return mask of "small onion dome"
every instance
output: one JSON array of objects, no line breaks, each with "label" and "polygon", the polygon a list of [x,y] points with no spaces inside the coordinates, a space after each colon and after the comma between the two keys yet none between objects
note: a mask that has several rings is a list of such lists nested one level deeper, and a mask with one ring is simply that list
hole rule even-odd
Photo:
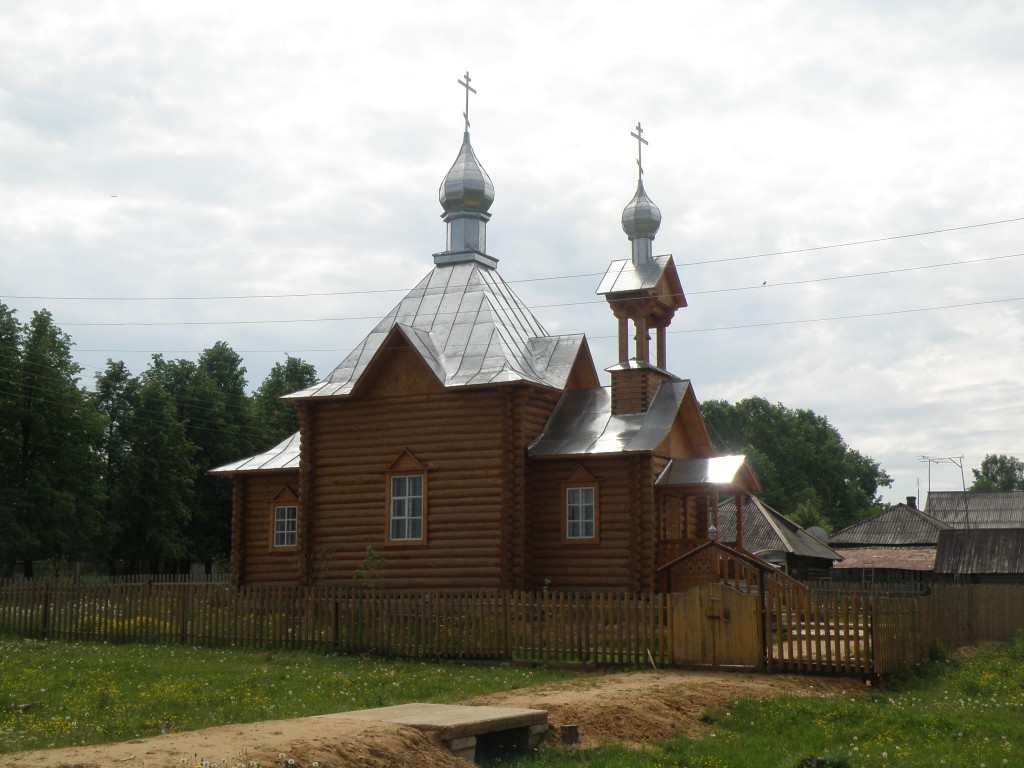
[{"label": "small onion dome", "polygon": [[464,211],[486,213],[494,200],[494,188],[490,178],[478,161],[470,143],[469,133],[465,131],[462,147],[456,160],[444,179],[439,190],[439,201],[446,212]]},{"label": "small onion dome", "polygon": [[622,212],[622,228],[630,240],[640,237],[654,238],[660,227],[662,216],[659,208],[646,194],[642,181],[640,179],[635,195]]}]

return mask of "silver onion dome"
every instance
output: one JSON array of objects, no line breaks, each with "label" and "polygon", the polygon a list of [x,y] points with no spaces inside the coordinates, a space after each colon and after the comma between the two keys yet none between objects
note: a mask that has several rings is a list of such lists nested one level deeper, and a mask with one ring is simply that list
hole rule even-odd
[{"label": "silver onion dome", "polygon": [[622,227],[630,240],[640,237],[654,238],[660,227],[662,216],[659,208],[646,194],[642,180],[640,180],[635,195],[622,212]]},{"label": "silver onion dome", "polygon": [[660,210],[654,202],[647,196],[642,180],[638,180],[637,190],[633,198],[623,211],[621,220],[623,229],[630,241],[632,254],[632,261],[636,266],[648,262],[653,256],[653,240],[660,227],[662,217]]},{"label": "silver onion dome", "polygon": [[471,145],[468,130],[464,135],[463,143],[457,158],[442,182],[439,191],[439,201],[446,212],[462,211],[480,213],[486,213],[494,200],[494,189],[492,181],[477,159]]}]

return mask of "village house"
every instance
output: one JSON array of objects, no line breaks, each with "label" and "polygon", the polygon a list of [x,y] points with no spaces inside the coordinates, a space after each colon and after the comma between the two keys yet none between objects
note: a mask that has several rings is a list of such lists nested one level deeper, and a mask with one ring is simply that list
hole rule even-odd
[{"label": "village house", "polygon": [[[744,497],[761,489],[743,456],[716,457],[690,381],[668,372],[666,329],[686,301],[673,257],[652,252],[662,213],[645,192],[641,166],[635,193],[621,216],[629,257],[611,262],[596,292],[607,299],[618,333],[617,360],[609,361],[610,386],[603,386],[584,335],[551,335],[502,278],[485,236],[495,189],[471,147],[468,119],[461,148],[438,191],[447,232],[445,249],[433,255],[433,268],[322,382],[286,397],[298,410],[301,431],[267,452],[212,470],[233,480],[232,574],[235,584],[351,583],[370,549],[379,557],[381,586],[388,589],[536,588],[650,591],[658,587],[657,569],[707,541],[708,522],[723,495]],[[639,123],[633,138],[645,144]],[[736,542],[742,549],[742,517]]]}]

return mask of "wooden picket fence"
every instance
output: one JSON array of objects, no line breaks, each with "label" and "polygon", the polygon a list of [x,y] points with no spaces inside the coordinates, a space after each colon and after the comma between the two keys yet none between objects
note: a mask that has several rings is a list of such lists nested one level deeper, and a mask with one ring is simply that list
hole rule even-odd
[{"label": "wooden picket fence", "polygon": [[50,638],[93,641],[175,643],[191,645],[319,649],[347,653],[370,653],[410,658],[499,659],[622,665],[668,662],[666,597],[655,594],[494,591],[438,592],[388,592],[326,586],[310,588],[164,584],[92,586],[53,586],[22,583],[0,586],[0,632]]},{"label": "wooden picket fence", "polygon": [[233,588],[227,585],[158,583],[91,586],[13,582],[0,585],[0,634],[75,640],[301,649],[420,658],[571,662],[604,665],[649,665],[738,666],[814,674],[873,675],[903,672],[925,659],[936,640],[950,650],[966,645],[1010,639],[1024,627],[1024,586],[984,586],[940,587],[928,595],[892,597],[864,593],[814,592],[787,582],[762,591],[744,591],[725,584],[707,584],[678,595],[540,591],[388,592],[329,586]]}]

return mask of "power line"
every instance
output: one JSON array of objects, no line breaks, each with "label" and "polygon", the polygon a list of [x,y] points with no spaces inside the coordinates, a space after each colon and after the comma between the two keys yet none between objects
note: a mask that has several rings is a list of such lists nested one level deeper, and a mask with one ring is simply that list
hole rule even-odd
[{"label": "power line", "polygon": [[[844,275],[835,275],[791,281],[764,283],[760,285],[723,288],[689,292],[689,296],[702,295],[770,288],[775,288],[861,278],[874,277],[955,266],[991,262],[1024,256],[1023,252],[1005,255],[962,260]],[[287,324],[313,322],[338,322],[380,320],[380,315],[354,316],[257,320],[164,321],[77,322],[54,322],[63,327],[158,327],[232,325]],[[558,302],[534,306],[530,309],[543,309],[602,304],[603,300],[595,299],[578,302]],[[438,315],[453,314],[437,311]],[[498,311],[506,311],[502,308],[494,308]]]},{"label": "power line", "polygon": [[[78,296],[0,295],[0,299],[61,301],[215,301],[288,298],[308,298],[408,292],[412,288],[386,288],[382,289],[365,289],[352,291],[314,292],[287,294],[250,294],[207,296],[148,297],[130,296]],[[795,249],[700,261],[679,262],[681,266],[696,266],[739,261],[848,247],[952,232],[1024,221],[1024,216],[1007,219],[854,241]],[[602,276],[603,272],[545,276],[505,281],[509,284],[536,282]]]}]

